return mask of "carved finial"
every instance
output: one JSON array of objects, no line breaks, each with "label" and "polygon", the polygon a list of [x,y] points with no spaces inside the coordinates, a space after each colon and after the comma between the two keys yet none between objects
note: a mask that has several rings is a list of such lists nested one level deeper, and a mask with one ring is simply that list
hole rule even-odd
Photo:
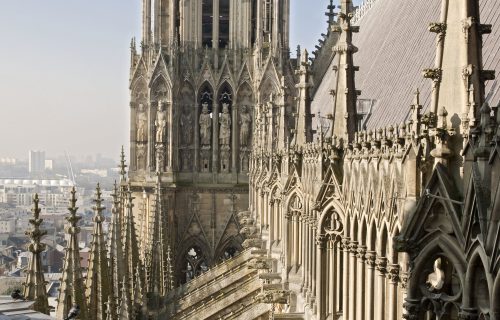
[{"label": "carved finial", "polygon": [[414,103],[413,101],[414,106],[420,106],[420,92],[418,88],[417,88],[414,94]]},{"label": "carved finial", "polygon": [[48,299],[46,289],[46,284],[44,277],[41,254],[47,246],[41,242],[42,237],[48,233],[44,230],[40,229],[43,219],[40,219],[39,199],[38,194],[35,194],[33,201],[34,206],[32,210],[33,215],[33,219],[30,219],[31,229],[25,233],[30,239],[30,243],[28,246],[28,250],[31,254],[26,274],[26,281],[23,283],[24,287],[24,298],[35,302],[33,306],[34,310],[45,314],[49,314]]},{"label": "carved finial", "polygon": [[335,20],[334,19],[336,15],[336,13],[334,13],[335,5],[333,4],[333,0],[330,0],[329,3],[328,7],[327,5],[327,10],[328,10],[325,14],[328,18],[328,24],[330,25],[334,24]]},{"label": "carved finial", "polygon": [[121,147],[120,165],[120,169],[121,181],[124,182],[126,181],[126,169],[127,167],[125,157],[124,146]]}]

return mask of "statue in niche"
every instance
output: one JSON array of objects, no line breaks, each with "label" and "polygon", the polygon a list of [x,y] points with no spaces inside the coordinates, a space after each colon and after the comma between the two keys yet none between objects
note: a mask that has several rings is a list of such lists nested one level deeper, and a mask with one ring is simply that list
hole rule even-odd
[{"label": "statue in niche", "polygon": [[240,123],[240,143],[242,147],[245,147],[249,145],[250,129],[251,124],[252,120],[250,112],[248,110],[247,106],[243,105],[241,109],[240,120],[239,125]]},{"label": "statue in niche", "polygon": [[188,146],[192,144],[193,136],[192,130],[193,124],[193,122],[189,108],[190,107],[186,105],[183,109],[183,113],[181,114],[180,123],[181,132],[180,132],[182,144]]},{"label": "statue in niche", "polygon": [[142,144],[138,145],[137,144],[137,149],[136,153],[137,157],[137,169],[140,170],[145,170],[146,168],[146,145]]},{"label": "statue in niche", "polygon": [[200,142],[202,146],[209,146],[211,141],[211,137],[212,119],[208,108],[208,104],[209,103],[205,102],[202,105],[202,111],[199,118],[200,134]]},{"label": "statue in niche", "polygon": [[220,145],[225,146],[229,146],[230,142],[231,132],[231,115],[229,112],[229,104],[227,103],[223,103],[223,110],[219,120],[220,126],[219,139]]},{"label": "statue in niche", "polygon": [[435,260],[434,265],[434,272],[428,275],[428,278],[426,284],[428,285],[429,291],[433,292],[437,292],[441,290],[443,287],[445,283],[445,274],[441,267],[441,258],[439,258]]},{"label": "statue in niche", "polygon": [[147,140],[147,122],[148,120],[143,103],[139,104],[139,108],[137,114],[137,131],[136,138],[138,142],[146,142]]},{"label": "statue in niche", "polygon": [[167,120],[167,115],[165,109],[164,104],[165,103],[160,101],[159,104],[157,115],[155,122],[156,130],[156,142],[158,143],[162,143],[166,142],[165,139]]}]

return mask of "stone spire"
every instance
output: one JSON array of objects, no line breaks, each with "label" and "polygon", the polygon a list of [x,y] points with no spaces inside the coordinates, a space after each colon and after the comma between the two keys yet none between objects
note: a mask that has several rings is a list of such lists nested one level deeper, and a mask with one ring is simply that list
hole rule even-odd
[{"label": "stone spire", "polygon": [[437,34],[437,48],[435,68],[424,70],[424,76],[433,80],[432,112],[437,113],[440,107],[446,107],[449,113],[448,124],[460,135],[468,135],[468,127],[476,125],[479,109],[483,104],[485,99],[485,92],[484,81],[494,79],[494,71],[483,70],[482,55],[482,34],[491,33],[492,25],[484,25],[480,23],[479,4],[477,0],[456,0],[451,3],[447,0],[442,0],[441,17],[439,22],[430,24],[429,30]]},{"label": "stone spire", "polygon": [[150,225],[150,232],[152,235],[151,241],[149,246],[150,250],[149,256],[150,260],[148,268],[149,279],[148,288],[154,295],[151,303],[156,307],[158,307],[159,297],[166,294],[170,287],[170,281],[168,257],[168,240],[166,232],[168,228],[167,224],[165,211],[163,207],[163,197],[160,179],[160,175],[158,174],[155,199],[156,197],[155,207],[153,211],[153,216]]},{"label": "stone spire", "polygon": [[449,140],[448,146],[451,152],[449,156],[449,170],[460,192],[462,191],[462,174],[463,160],[460,155],[467,140],[471,127],[478,125],[479,109],[485,101],[484,81],[494,79],[494,71],[483,70],[482,53],[482,34],[491,33],[492,26],[480,24],[479,4],[478,0],[458,0],[451,2],[447,0],[442,0],[442,4],[440,21],[429,25],[429,31],[436,33],[437,48],[435,65],[434,69],[424,69],[424,77],[433,80],[432,103],[431,110],[436,116],[443,106],[447,111],[447,128],[454,135]]},{"label": "stone spire", "polygon": [[32,211],[34,217],[28,221],[32,227],[25,233],[30,239],[30,243],[28,246],[28,251],[31,252],[27,271],[26,280],[23,284],[24,286],[24,298],[35,302],[33,308],[34,310],[45,314],[49,314],[48,297],[47,298],[46,285],[42,264],[42,259],[40,255],[45,249],[46,245],[40,242],[42,237],[48,233],[44,230],[40,229],[43,219],[40,218],[39,197],[36,193],[33,200],[34,204]]},{"label": "stone spire", "polygon": [[138,241],[136,233],[134,218],[133,213],[133,201],[132,192],[129,185],[127,193],[126,206],[126,210],[124,219],[124,223],[123,238],[124,239],[123,248],[124,266],[125,264],[124,273],[124,277],[128,280],[127,284],[129,300],[131,296],[131,290],[134,286],[134,282],[135,268],[139,262],[139,254]]},{"label": "stone spire", "polygon": [[95,204],[93,208],[95,212],[93,220],[94,224],[93,235],[93,239],[91,247],[87,277],[86,294],[88,300],[89,318],[95,320],[102,320],[106,319],[106,305],[109,300],[112,299],[110,274],[108,266],[106,244],[102,224],[105,219],[102,212],[105,209],[102,205],[103,199],[101,198],[102,192],[98,183],[96,190],[96,197],[94,201]]},{"label": "stone spire", "polygon": [[305,49],[301,55],[300,68],[296,72],[299,78],[299,82],[296,86],[298,89],[299,94],[298,101],[298,107],[297,124],[295,134],[295,145],[303,145],[312,141],[312,126],[311,103],[309,92],[311,85],[310,80],[310,66],[308,60],[308,53]]},{"label": "stone spire", "polygon": [[341,11],[338,15],[338,24],[332,26],[332,32],[340,33],[339,40],[333,49],[336,55],[337,65],[334,67],[337,73],[337,80],[335,88],[332,94],[334,99],[333,118],[333,135],[337,137],[345,143],[353,141],[354,133],[357,128],[357,118],[356,105],[358,92],[355,87],[355,73],[358,69],[353,62],[353,55],[359,50],[352,43],[352,34],[359,31],[359,27],[351,25],[352,13],[351,14],[352,4],[350,0],[341,0]]},{"label": "stone spire", "polygon": [[[109,246],[110,258],[110,269],[112,273],[112,278],[111,276],[114,298],[117,299],[121,289],[120,283],[123,279],[125,266],[123,258],[122,226],[120,201],[118,188],[115,180],[114,191],[112,195],[113,199],[112,214],[110,230],[110,242]],[[110,302],[111,311],[116,315],[117,309],[117,305],[112,298]]]},{"label": "stone spire", "polygon": [[80,309],[79,319],[88,319],[87,311],[88,312],[86,300],[84,293],[84,282],[81,269],[78,234],[81,232],[78,223],[82,217],[77,214],[78,207],[76,207],[77,198],[75,186],[71,192],[70,206],[68,209],[70,213],[66,219],[68,223],[66,230],[68,237],[61,283],[56,314],[56,318],[60,319],[64,319],[68,314],[73,305],[78,305]]}]

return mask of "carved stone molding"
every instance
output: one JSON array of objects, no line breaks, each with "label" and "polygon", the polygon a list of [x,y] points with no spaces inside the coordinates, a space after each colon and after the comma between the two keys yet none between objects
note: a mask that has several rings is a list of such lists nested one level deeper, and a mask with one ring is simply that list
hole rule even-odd
[{"label": "carved stone molding", "polygon": [[343,237],[341,241],[341,246],[340,244],[341,249],[345,252],[349,252],[350,238],[346,237]]},{"label": "carved stone molding", "polygon": [[390,283],[392,284],[396,284],[399,280],[400,266],[397,264],[389,264],[391,265],[387,265],[387,271],[386,276]]},{"label": "carved stone molding", "polygon": [[417,320],[419,315],[420,307],[420,302],[416,300],[412,300],[406,299],[405,304],[404,302],[403,307],[405,311],[403,315],[403,319],[412,320]]},{"label": "carved stone molding", "polygon": [[374,251],[367,251],[365,255],[365,262],[369,268],[374,269],[376,265],[376,252]]},{"label": "carved stone molding", "polygon": [[387,272],[387,258],[383,257],[378,257],[376,260],[376,270],[383,274],[386,274]]},{"label": "carved stone molding", "polygon": [[423,74],[424,78],[430,79],[434,81],[435,82],[441,82],[442,74],[442,70],[438,68],[434,68],[436,69],[424,69]]},{"label": "carved stone molding", "polygon": [[402,289],[407,289],[408,286],[409,274],[408,272],[400,272],[400,276],[399,274],[400,280],[400,285]]},{"label": "carved stone molding", "polygon": [[325,245],[326,235],[322,234],[320,234],[316,236],[316,244],[320,250],[325,248]]},{"label": "carved stone molding", "polygon": [[366,257],[367,247],[363,245],[359,245],[357,249],[356,256],[356,257],[362,261],[364,261]]}]

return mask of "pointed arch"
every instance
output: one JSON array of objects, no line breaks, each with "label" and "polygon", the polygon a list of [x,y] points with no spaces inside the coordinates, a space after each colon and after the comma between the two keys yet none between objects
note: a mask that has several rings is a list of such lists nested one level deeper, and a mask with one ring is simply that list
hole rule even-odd
[{"label": "pointed arch", "polygon": [[[492,300],[490,301],[500,301],[500,272],[498,272],[496,278],[494,282],[492,297]],[[498,303],[494,303],[492,306],[492,314],[496,315],[497,317],[500,316],[500,304]]]},{"label": "pointed arch", "polygon": [[217,91],[217,102],[219,103],[228,102],[232,104],[234,100],[233,95],[234,97],[234,91],[232,86],[228,80],[225,80],[218,86]]},{"label": "pointed arch", "polygon": [[238,255],[242,251],[243,251],[241,235],[240,235],[230,237],[223,242],[225,243],[220,244],[218,249],[216,251],[214,261],[217,263],[234,257]]},{"label": "pointed arch", "polygon": [[389,245],[388,236],[388,230],[387,226],[385,222],[384,221],[381,225],[377,243],[377,254],[382,257],[388,257],[388,249]]},{"label": "pointed arch", "polygon": [[357,242],[358,240],[359,245],[366,246],[367,246],[368,241],[367,237],[368,233],[368,228],[366,218],[363,216],[360,223],[360,233],[359,231]]},{"label": "pointed arch", "polygon": [[214,90],[212,84],[207,80],[205,80],[199,87],[197,97],[197,103],[199,104],[208,103],[209,112],[211,113],[212,112],[214,97]]},{"label": "pointed arch", "polygon": [[[199,267],[204,269],[206,266],[207,270],[214,263],[211,259],[212,253],[210,247],[203,240],[196,236],[192,236],[183,241],[181,245],[177,251],[178,253],[176,261],[176,270],[177,278],[181,283],[185,283],[190,280],[186,277],[190,277],[191,279],[195,277],[196,270],[188,270],[187,271],[188,264],[193,268]],[[193,248],[198,256],[194,261],[189,261],[189,257],[190,253]],[[186,274],[189,271],[193,271],[193,277]]]},{"label": "pointed arch", "polygon": [[171,102],[171,89],[170,82],[167,76],[160,71],[151,81],[150,86],[150,96],[152,101],[158,101],[167,99]]},{"label": "pointed arch", "polygon": [[369,229],[369,233],[368,244],[367,243],[368,250],[372,251],[376,251],[377,235],[377,228],[375,220],[372,217]]},{"label": "pointed arch", "polygon": [[491,305],[490,295],[494,280],[488,272],[488,258],[484,250],[480,244],[477,241],[471,253],[465,276],[463,301],[462,304],[467,307],[472,307],[477,309],[479,313],[486,313],[490,311]]}]

